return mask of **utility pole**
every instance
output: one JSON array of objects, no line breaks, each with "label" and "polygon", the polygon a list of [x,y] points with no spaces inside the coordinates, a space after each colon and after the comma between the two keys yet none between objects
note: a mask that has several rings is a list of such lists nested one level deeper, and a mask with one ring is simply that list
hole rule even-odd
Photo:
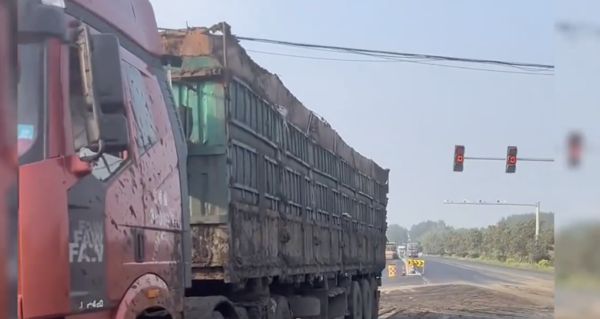
[{"label": "utility pole", "polygon": [[540,226],[540,204],[539,200],[536,204],[535,217],[536,215],[536,223],[535,228],[536,226],[535,233],[535,238],[536,242],[537,242],[539,238]]},{"label": "utility pole", "polygon": [[540,202],[538,201],[535,203],[511,203],[502,201],[492,202],[485,202],[483,201],[473,202],[465,200],[461,202],[457,202],[445,200],[443,204],[454,205],[471,205],[494,206],[508,206],[531,207],[535,207],[535,241],[537,242],[539,238],[540,228]]}]

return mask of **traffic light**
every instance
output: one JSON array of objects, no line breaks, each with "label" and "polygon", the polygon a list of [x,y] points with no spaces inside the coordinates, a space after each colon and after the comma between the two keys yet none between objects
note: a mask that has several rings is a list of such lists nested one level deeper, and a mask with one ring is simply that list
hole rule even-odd
[{"label": "traffic light", "polygon": [[506,173],[515,173],[516,169],[517,159],[517,147],[515,146],[508,146],[507,152],[506,163]]},{"label": "traffic light", "polygon": [[582,153],[582,148],[583,140],[582,136],[578,133],[570,133],[568,140],[568,163],[571,168],[574,168],[580,165]]},{"label": "traffic light", "polygon": [[463,170],[464,157],[465,151],[465,147],[462,145],[457,145],[455,146],[454,159],[454,166],[453,170],[456,172],[462,172]]}]

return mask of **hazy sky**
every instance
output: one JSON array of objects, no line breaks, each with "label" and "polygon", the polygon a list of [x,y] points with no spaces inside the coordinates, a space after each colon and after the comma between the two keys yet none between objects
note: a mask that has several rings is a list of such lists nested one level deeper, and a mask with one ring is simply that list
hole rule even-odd
[{"label": "hazy sky", "polygon": [[[502,200],[524,202],[542,201],[542,210],[576,218],[591,214],[591,205],[573,206],[569,199],[580,197],[580,201],[599,203],[596,195],[577,193],[585,174],[566,174],[560,160],[558,164],[519,162],[516,174],[504,174],[504,162],[466,161],[464,173],[451,172],[454,144],[465,144],[467,156],[504,156],[508,145],[519,146],[519,155],[529,157],[560,157],[565,130],[580,126],[579,117],[559,108],[572,101],[571,91],[565,91],[562,100],[554,97],[555,77],[470,71],[407,63],[362,63],[307,60],[249,52],[257,62],[279,76],[304,104],[326,118],[346,141],[366,156],[391,169],[388,222],[407,226],[428,219],[442,219],[455,226],[481,226],[494,223],[504,215],[532,212],[525,208],[447,206],[441,203],[445,200]],[[555,8],[546,0],[523,1],[519,0],[491,1],[472,0],[434,1],[286,1],[266,0],[244,1],[222,0],[218,1],[152,0],[160,27],[209,26],[221,21],[228,21],[234,34],[302,42],[397,51],[551,64],[555,63],[555,48],[568,50],[585,42],[569,43],[554,32]],[[242,42],[247,49],[312,56],[323,56],[323,52]],[[600,97],[596,94],[577,102],[582,114],[592,112],[591,99]],[[558,16],[584,18],[585,12],[570,12],[564,8]],[[586,122],[589,127],[597,126],[599,113],[596,109]],[[586,188],[598,186],[597,179],[586,178]],[[579,79],[578,72],[565,72],[566,76]],[[598,81],[596,69],[588,75]]]}]

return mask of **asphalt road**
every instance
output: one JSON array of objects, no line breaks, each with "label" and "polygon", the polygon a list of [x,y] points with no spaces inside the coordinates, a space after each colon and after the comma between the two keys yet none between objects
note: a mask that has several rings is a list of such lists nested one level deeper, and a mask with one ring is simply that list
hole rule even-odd
[{"label": "asphalt road", "polygon": [[479,285],[483,286],[494,285],[519,285],[525,282],[537,282],[551,284],[554,277],[552,273],[536,272],[538,271],[516,269],[490,265],[474,262],[437,257],[425,256],[425,267],[422,275],[404,276],[400,275],[404,265],[403,260],[391,261],[387,264],[396,264],[398,269],[396,277],[389,277],[387,268],[383,271],[382,278],[382,289],[384,290],[416,285],[441,284],[450,284],[454,283]]}]

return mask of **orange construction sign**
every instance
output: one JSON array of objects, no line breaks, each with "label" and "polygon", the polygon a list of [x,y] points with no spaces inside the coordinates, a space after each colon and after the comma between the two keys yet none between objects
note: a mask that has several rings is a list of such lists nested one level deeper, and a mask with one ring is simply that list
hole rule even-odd
[{"label": "orange construction sign", "polygon": [[389,265],[388,266],[388,277],[392,278],[397,276],[397,265],[395,264],[391,264]]}]

